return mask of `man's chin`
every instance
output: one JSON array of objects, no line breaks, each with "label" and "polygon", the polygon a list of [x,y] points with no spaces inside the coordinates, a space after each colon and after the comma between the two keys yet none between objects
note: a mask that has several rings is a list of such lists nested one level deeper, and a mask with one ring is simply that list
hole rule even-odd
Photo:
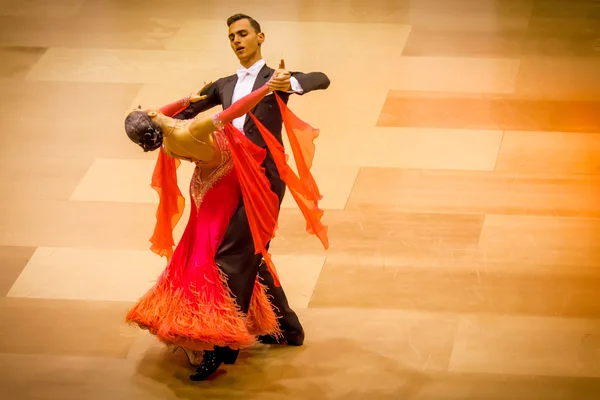
[{"label": "man's chin", "polygon": [[257,53],[251,54],[249,54],[245,52],[243,52],[240,54],[236,53],[236,55],[238,59],[241,63],[246,63],[251,61],[255,58],[256,54]]}]

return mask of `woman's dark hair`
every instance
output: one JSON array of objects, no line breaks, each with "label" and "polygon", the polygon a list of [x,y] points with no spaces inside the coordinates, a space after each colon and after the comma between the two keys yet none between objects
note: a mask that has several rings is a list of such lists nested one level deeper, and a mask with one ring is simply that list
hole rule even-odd
[{"label": "woman's dark hair", "polygon": [[143,111],[133,111],[125,118],[125,129],[128,136],[131,141],[139,145],[145,152],[157,150],[162,145],[163,139],[163,135],[161,127],[147,115],[147,113]]}]

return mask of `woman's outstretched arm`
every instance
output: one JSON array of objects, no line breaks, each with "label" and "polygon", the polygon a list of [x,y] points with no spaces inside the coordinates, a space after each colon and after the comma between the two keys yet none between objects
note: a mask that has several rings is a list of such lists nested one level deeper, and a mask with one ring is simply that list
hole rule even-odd
[{"label": "woman's outstretched arm", "polygon": [[227,124],[251,111],[270,91],[269,86],[266,84],[260,88],[243,97],[235,102],[227,109],[213,115],[213,117],[197,118],[191,121],[189,128],[190,132],[194,138],[201,142],[211,143],[210,135],[217,129],[221,129]]},{"label": "woman's outstretched arm", "polygon": [[160,112],[166,116],[171,117],[175,116],[177,114],[189,106],[190,102],[190,96],[186,96],[188,97],[183,98],[171,103],[161,107]]},{"label": "woman's outstretched arm", "polygon": [[165,115],[169,117],[174,117],[179,114],[190,106],[190,104],[196,103],[202,100],[206,100],[208,96],[202,93],[206,88],[212,84],[212,82],[210,82],[198,91],[193,93],[190,95],[171,103],[164,106],[160,108],[160,112]]}]

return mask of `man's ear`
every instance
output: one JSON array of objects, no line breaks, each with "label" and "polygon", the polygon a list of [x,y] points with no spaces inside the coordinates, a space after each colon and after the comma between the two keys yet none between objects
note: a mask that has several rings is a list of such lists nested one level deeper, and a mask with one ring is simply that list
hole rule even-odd
[{"label": "man's ear", "polygon": [[151,118],[155,118],[158,114],[158,112],[156,111],[150,111],[146,114]]},{"label": "man's ear", "polygon": [[259,45],[262,45],[264,43],[265,39],[265,34],[262,32],[258,34],[258,41]]}]

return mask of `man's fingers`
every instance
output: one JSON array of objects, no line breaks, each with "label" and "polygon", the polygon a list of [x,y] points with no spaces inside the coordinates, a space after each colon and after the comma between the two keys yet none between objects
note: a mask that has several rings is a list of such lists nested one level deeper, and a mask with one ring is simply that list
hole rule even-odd
[{"label": "man's fingers", "polygon": [[272,81],[281,82],[285,81],[289,81],[290,77],[290,75],[289,74],[286,74],[282,75],[277,75],[272,78]]}]

